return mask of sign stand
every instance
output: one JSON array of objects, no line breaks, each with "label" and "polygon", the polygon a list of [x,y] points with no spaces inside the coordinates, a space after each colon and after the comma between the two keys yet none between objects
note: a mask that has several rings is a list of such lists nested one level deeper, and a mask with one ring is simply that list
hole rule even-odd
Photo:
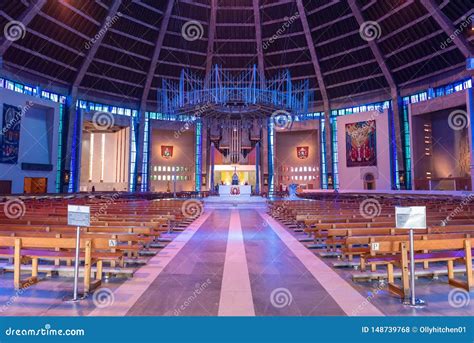
[{"label": "sign stand", "polygon": [[413,307],[424,307],[425,305],[425,301],[421,299],[417,299],[415,293],[415,270],[414,245],[414,229],[411,228],[409,231],[409,235],[410,247],[409,245],[410,253],[410,286],[411,296],[409,300],[404,300],[403,304],[406,305]]},{"label": "sign stand", "polygon": [[68,205],[68,225],[76,226],[76,239],[75,254],[74,275],[73,294],[72,298],[68,297],[64,298],[64,301],[71,302],[76,302],[84,299],[88,296],[78,294],[78,285],[80,262],[80,233],[81,227],[86,227],[90,226],[90,208],[83,206],[74,206]]},{"label": "sign stand", "polygon": [[426,207],[420,206],[415,206],[413,207],[395,207],[396,223],[396,228],[409,230],[409,240],[410,262],[410,299],[404,299],[403,304],[408,306],[420,308],[425,306],[425,300],[417,299],[415,293],[415,254],[414,249],[415,245],[414,240],[414,229],[426,229]]}]

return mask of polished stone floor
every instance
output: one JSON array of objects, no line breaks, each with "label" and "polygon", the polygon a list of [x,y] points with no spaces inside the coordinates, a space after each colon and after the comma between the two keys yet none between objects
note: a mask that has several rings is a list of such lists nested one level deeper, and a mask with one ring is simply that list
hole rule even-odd
[{"label": "polished stone floor", "polygon": [[182,233],[170,235],[174,239],[145,265],[136,271],[134,278],[126,280],[117,278],[107,280],[99,291],[103,292],[78,303],[71,304],[61,299],[70,294],[72,279],[67,277],[46,277],[39,283],[21,292],[12,290],[12,273],[0,273],[0,315],[56,315],[203,316],[231,315],[248,316],[289,316],[355,315],[474,315],[474,292],[466,293],[450,287],[445,278],[417,280],[417,292],[429,305],[423,309],[414,309],[403,306],[398,299],[387,292],[386,286],[373,282],[353,282],[351,278],[353,269],[336,269],[332,267],[333,259],[319,257],[317,251],[309,250],[297,240],[302,236],[292,232],[268,216],[263,208],[233,207],[222,209],[212,207]]},{"label": "polished stone floor", "polygon": [[[245,247],[248,264],[256,315],[344,315],[343,311],[318,282],[308,271],[301,262],[288,248],[269,226],[264,223],[259,213],[252,210],[240,210],[245,241]],[[282,304],[278,303],[277,292],[281,288]],[[288,302],[288,306],[280,306]],[[271,292],[275,292],[273,298]]]}]

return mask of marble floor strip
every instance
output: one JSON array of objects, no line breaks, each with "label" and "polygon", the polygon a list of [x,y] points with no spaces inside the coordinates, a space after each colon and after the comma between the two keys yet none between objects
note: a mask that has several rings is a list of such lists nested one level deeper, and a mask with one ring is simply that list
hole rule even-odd
[{"label": "marble floor strip", "polygon": [[253,302],[252,293],[243,235],[240,216],[240,211],[232,210],[231,215],[224,268],[224,272],[221,290],[221,294],[219,306],[219,316],[255,316],[255,311]]}]

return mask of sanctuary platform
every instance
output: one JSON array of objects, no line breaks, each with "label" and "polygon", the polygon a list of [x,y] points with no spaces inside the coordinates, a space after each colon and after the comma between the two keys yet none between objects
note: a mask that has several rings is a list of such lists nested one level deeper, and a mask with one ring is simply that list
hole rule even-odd
[{"label": "sanctuary platform", "polygon": [[204,199],[203,201],[205,209],[230,209],[234,208],[245,209],[258,208],[265,209],[267,199],[260,196],[241,195],[237,196],[231,195],[221,195],[219,196],[211,196]]}]

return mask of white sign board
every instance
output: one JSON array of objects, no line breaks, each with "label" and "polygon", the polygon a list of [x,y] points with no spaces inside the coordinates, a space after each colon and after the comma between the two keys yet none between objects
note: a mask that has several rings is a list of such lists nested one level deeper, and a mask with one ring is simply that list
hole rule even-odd
[{"label": "white sign board", "polygon": [[396,228],[405,229],[426,229],[426,206],[413,206],[411,207],[395,207],[396,224]]},{"label": "white sign board", "polygon": [[85,227],[89,227],[90,225],[90,207],[86,206],[68,205],[68,225],[73,226]]}]

